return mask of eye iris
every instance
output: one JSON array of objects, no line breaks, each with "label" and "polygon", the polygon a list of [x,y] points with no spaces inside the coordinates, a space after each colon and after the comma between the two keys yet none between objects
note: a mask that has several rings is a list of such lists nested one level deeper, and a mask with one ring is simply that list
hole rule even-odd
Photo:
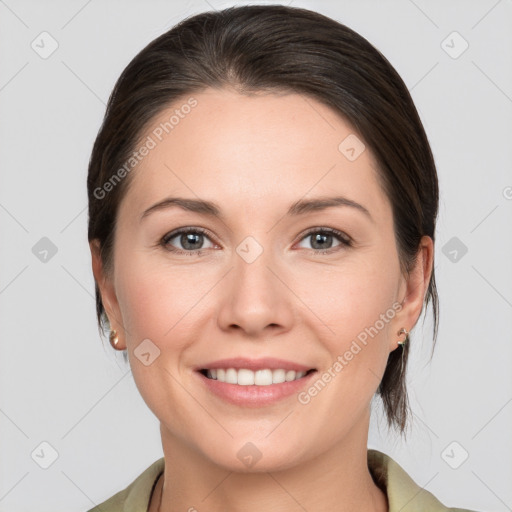
[{"label": "eye iris", "polygon": [[195,250],[199,247],[193,245],[195,241],[196,245],[199,239],[200,240],[203,235],[199,233],[185,233],[187,234],[182,234],[180,238],[180,242],[185,249]]},{"label": "eye iris", "polygon": [[[313,241],[312,245],[314,249],[325,249],[326,247],[330,247],[332,243],[332,235],[324,233],[318,233],[313,236]],[[331,244],[327,243],[322,245],[322,243],[319,247],[315,247],[316,242],[326,242],[326,240],[331,243]]]}]

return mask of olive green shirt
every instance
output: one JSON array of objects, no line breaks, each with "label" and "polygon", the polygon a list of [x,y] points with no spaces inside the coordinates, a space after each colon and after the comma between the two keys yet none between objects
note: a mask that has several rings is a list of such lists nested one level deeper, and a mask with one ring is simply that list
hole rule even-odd
[{"label": "olive green shirt", "polygon": [[[368,449],[368,467],[375,482],[387,495],[389,506],[389,512],[475,512],[465,509],[446,507],[429,492],[417,485],[405,471],[402,467],[387,455],[376,450]],[[147,512],[152,492],[160,474],[164,471],[164,457],[152,464],[127,487],[88,512]]]}]

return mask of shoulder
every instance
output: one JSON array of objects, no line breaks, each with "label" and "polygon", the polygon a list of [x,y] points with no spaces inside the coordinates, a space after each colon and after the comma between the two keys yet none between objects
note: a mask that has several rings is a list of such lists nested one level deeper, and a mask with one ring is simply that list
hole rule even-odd
[{"label": "shoulder", "polygon": [[164,469],[164,458],[162,457],[153,463],[148,467],[131,483],[123,490],[112,496],[108,499],[86,512],[146,512],[149,504],[150,497],[157,479]]},{"label": "shoulder", "polygon": [[368,449],[368,466],[373,478],[376,483],[387,495],[389,506],[389,512],[477,512],[472,510],[447,507],[436,498],[433,494],[416,484],[403,468],[389,456],[377,450]]}]

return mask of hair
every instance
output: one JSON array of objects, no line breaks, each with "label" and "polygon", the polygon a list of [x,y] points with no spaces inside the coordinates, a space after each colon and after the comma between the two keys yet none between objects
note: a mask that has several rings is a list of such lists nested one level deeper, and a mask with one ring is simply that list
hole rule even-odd
[{"label": "hair", "polygon": [[[422,235],[434,239],[439,197],[437,173],[431,149],[420,118],[405,84],[388,60],[362,36],[335,20],[310,10],[279,5],[252,5],[227,8],[217,12],[205,12],[185,19],[149,44],[135,56],[119,77],[109,98],[104,119],[95,141],[89,163],[87,183],[89,206],[88,240],[99,240],[101,262],[107,275],[113,270],[113,245],[118,208],[131,182],[131,174],[119,180],[119,171],[130,157],[151,121],[161,112],[179,100],[209,88],[230,88],[241,94],[261,92],[281,94],[302,94],[329,107],[352,125],[372,153],[378,165],[378,179],[392,206],[395,239],[402,273],[408,276],[417,258]],[[397,428],[403,434],[410,414],[405,379],[409,342],[390,353],[385,371],[377,392],[382,399],[388,425]],[[421,312],[431,303],[434,319],[433,343],[437,339],[439,308],[433,267]],[[101,334],[109,324],[98,287],[95,281],[97,321]],[[106,186],[117,173],[118,184]]]}]

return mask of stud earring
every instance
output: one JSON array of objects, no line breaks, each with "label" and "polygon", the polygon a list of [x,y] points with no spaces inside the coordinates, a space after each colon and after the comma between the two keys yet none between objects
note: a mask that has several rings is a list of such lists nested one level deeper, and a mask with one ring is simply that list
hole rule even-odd
[{"label": "stud earring", "polygon": [[403,348],[404,345],[408,342],[409,338],[409,330],[408,332],[405,328],[401,328],[397,333],[398,336],[400,336],[403,334],[405,334],[405,338],[403,340],[399,340],[397,343]]},{"label": "stud earring", "polygon": [[109,337],[110,343],[114,349],[118,350],[117,345],[119,343],[119,339],[116,330],[112,330],[110,333]]}]

